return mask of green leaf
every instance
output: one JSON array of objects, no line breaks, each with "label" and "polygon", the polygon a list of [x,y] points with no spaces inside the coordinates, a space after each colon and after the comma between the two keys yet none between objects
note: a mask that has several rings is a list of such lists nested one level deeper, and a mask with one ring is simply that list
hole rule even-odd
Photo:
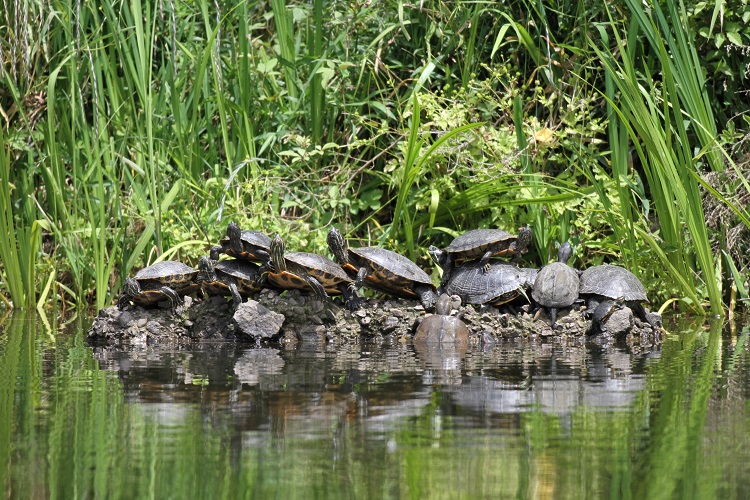
[{"label": "green leaf", "polygon": [[731,43],[735,45],[741,46],[742,44],[742,38],[740,34],[736,32],[728,32],[726,36]]}]

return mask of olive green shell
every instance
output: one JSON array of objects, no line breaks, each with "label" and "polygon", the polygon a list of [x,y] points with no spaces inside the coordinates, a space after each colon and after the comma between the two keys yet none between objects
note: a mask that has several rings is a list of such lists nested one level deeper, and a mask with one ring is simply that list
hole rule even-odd
[{"label": "olive green shell", "polygon": [[349,273],[355,276],[359,269],[365,267],[368,271],[365,281],[371,287],[387,293],[408,298],[421,298],[415,290],[416,287],[425,285],[435,290],[434,284],[428,274],[408,258],[390,250],[372,247],[348,248],[349,264],[345,267]]},{"label": "olive green shell", "polygon": [[483,267],[477,263],[469,263],[453,271],[451,278],[445,287],[444,292],[451,295],[457,295],[461,298],[463,303],[474,304],[485,304],[500,305],[508,302],[522,295],[533,282],[536,270],[520,268],[506,264],[494,264],[486,273]]},{"label": "olive green shell", "polygon": [[[342,293],[342,285],[350,285],[353,281],[342,267],[326,257],[314,253],[302,252],[288,252],[283,255],[286,260],[300,266],[306,270],[309,275],[319,281],[327,293],[334,295]],[[281,272],[272,272],[269,276],[269,281],[277,287],[285,289],[291,288],[306,289],[310,288],[307,283],[291,271]]]}]

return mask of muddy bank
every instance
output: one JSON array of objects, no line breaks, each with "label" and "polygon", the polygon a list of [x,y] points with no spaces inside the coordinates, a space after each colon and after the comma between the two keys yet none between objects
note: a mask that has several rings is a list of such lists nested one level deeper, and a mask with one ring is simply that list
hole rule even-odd
[{"label": "muddy bank", "polygon": [[[418,301],[384,298],[364,299],[362,308],[353,312],[346,309],[340,299],[325,303],[292,289],[283,295],[271,290],[264,290],[255,299],[244,303],[236,313],[224,297],[212,297],[207,300],[196,300],[186,296],[185,304],[173,312],[163,307],[146,309],[134,306],[122,312],[113,306],[100,311],[87,334],[91,343],[120,344],[179,343],[206,341],[298,342],[302,341],[355,342],[364,337],[384,337],[402,342],[410,340],[426,313]],[[660,332],[639,321],[627,307],[613,315],[596,335],[590,335],[592,324],[579,309],[561,311],[556,328],[552,328],[546,315],[541,312],[536,320],[528,303],[513,314],[492,307],[464,305],[455,312],[466,324],[475,342],[490,342],[504,338],[555,338],[578,337],[605,343],[624,341],[646,347],[660,343]]]}]

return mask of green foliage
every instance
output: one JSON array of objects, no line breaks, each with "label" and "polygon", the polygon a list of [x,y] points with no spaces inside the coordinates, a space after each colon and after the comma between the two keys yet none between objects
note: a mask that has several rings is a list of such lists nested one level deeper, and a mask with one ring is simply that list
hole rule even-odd
[{"label": "green foliage", "polygon": [[[325,227],[336,223],[364,244],[401,245],[412,258],[424,257],[422,246],[445,243],[458,232],[479,227],[499,227],[512,232],[529,223],[535,231],[534,251],[527,255],[528,265],[541,265],[555,255],[557,244],[572,240],[580,268],[606,260],[643,270],[643,262],[662,262],[667,269],[644,269],[642,276],[656,285],[653,294],[664,301],[676,292],[694,307],[710,296],[715,311],[720,288],[706,252],[714,232],[681,238],[677,216],[663,216],[674,199],[659,187],[669,178],[663,169],[649,169],[654,154],[679,145],[678,165],[692,161],[692,171],[721,170],[726,159],[718,146],[734,142],[750,125],[734,118],[721,136],[710,112],[724,105],[701,89],[728,86],[738,93],[745,81],[741,51],[732,49],[722,60],[732,71],[707,71],[705,79],[697,69],[720,64],[702,41],[726,36],[721,49],[746,42],[745,4],[711,9],[696,3],[685,13],[641,8],[642,15],[626,0],[610,4],[578,2],[554,3],[519,0],[508,2],[334,3],[275,0],[267,4],[175,3],[143,0],[127,3],[82,1],[74,5],[56,1],[47,9],[33,2],[17,2],[4,15],[7,36],[1,38],[0,108],[7,130],[10,186],[8,206],[18,207],[5,222],[18,230],[38,219],[51,235],[53,252],[41,260],[56,276],[38,283],[6,264],[6,282],[36,295],[54,280],[53,294],[101,306],[113,300],[123,276],[158,259],[178,258],[192,264],[223,235],[228,221],[286,236],[289,248],[325,252]],[[623,93],[613,69],[626,65],[629,56],[634,80],[652,86],[656,116],[668,115],[675,134],[664,136],[664,149],[643,148],[635,165],[628,117],[617,115]],[[738,251],[720,242],[731,275],[741,274],[746,265]],[[701,37],[696,52],[687,33],[669,27],[679,16],[690,21]],[[698,177],[680,176],[688,204],[700,197]],[[734,213],[747,212],[720,185],[712,199],[740,206]],[[663,78],[654,62],[666,51],[674,60]],[[698,232],[703,215],[695,208],[690,223]],[[693,288],[694,259],[703,276]],[[663,51],[653,37],[669,33]],[[723,102],[738,102],[726,91]],[[616,41],[628,39],[624,53]],[[37,22],[18,24],[19,17]],[[602,67],[601,53],[611,68]]]}]

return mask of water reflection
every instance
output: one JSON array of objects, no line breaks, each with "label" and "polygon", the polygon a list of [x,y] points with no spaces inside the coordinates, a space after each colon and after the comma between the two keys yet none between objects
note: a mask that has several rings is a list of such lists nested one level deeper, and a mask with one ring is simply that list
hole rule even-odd
[{"label": "water reflection", "polygon": [[737,336],[722,335],[721,327],[688,329],[667,338],[662,349],[646,352],[578,343],[504,342],[481,348],[430,350],[402,344],[303,344],[281,348],[259,348],[230,344],[203,344],[192,348],[136,347],[121,349],[86,346],[81,331],[69,336],[37,335],[34,321],[12,321],[0,336],[0,480],[6,496],[26,498],[75,497],[273,497],[378,498],[425,497],[516,498],[653,497],[741,498],[750,485],[750,404],[750,361],[747,329]]}]

